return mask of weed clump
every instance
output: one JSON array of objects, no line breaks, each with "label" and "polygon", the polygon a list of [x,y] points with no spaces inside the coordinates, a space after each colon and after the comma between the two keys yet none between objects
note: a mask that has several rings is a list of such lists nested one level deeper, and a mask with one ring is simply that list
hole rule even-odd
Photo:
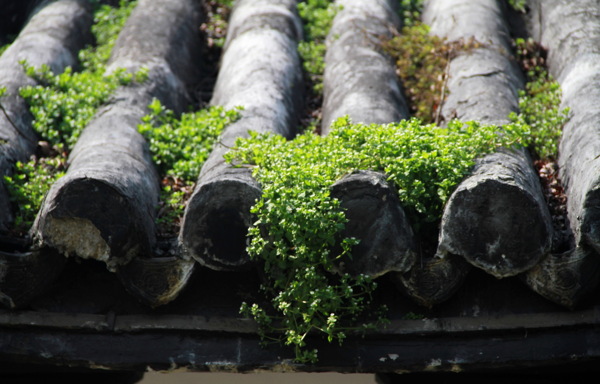
[{"label": "weed clump", "polygon": [[542,47],[532,39],[519,38],[514,40],[516,59],[520,64],[527,79],[525,88],[519,91],[519,106],[520,112],[511,114],[510,118],[513,122],[530,125],[532,134],[532,143],[531,148],[536,158],[554,161],[558,154],[558,145],[562,132],[562,128],[568,119],[569,115],[569,108],[561,109],[560,105],[562,94],[560,86],[547,72],[545,58],[546,54]]},{"label": "weed clump", "polygon": [[334,261],[351,251],[357,240],[352,238],[342,239],[340,255],[331,253],[339,231],[345,226],[346,219],[338,200],[331,197],[329,188],[339,178],[355,170],[368,169],[383,172],[397,189],[400,199],[416,227],[439,220],[444,202],[457,184],[468,172],[476,157],[502,146],[517,145],[525,135],[522,126],[486,127],[473,122],[465,123],[453,121],[445,129],[413,119],[385,125],[353,124],[347,117],[335,121],[327,137],[307,132],[289,141],[277,135],[252,133],[249,139],[240,139],[226,157],[231,163],[252,167],[254,175],[263,188],[262,196],[252,209],[258,219],[250,229],[248,252],[252,258],[263,261],[267,280],[262,289],[271,297],[275,313],[256,304],[243,304],[242,313],[255,319],[262,327],[263,337],[269,336],[274,329],[283,332],[280,341],[295,348],[297,361],[315,362],[317,354],[307,343],[306,337],[313,332],[323,334],[330,341],[342,342],[348,331],[366,330],[375,327],[384,317],[368,316],[376,283],[367,276],[352,277],[346,274],[336,277],[331,274]]},{"label": "weed clump", "polygon": [[441,37],[430,34],[429,26],[419,21],[413,21],[404,27],[401,32],[390,40],[384,42],[383,46],[386,50],[396,61],[397,73],[402,83],[412,116],[419,118],[425,122],[440,123],[440,113],[444,100],[448,93],[446,86],[448,79],[448,67],[451,60],[460,54],[481,47],[480,43],[473,39],[454,41],[450,42]]}]

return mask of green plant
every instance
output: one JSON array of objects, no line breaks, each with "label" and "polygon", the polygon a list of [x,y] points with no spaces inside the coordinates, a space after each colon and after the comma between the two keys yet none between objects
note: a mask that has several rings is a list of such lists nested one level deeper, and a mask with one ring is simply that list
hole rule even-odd
[{"label": "green plant", "polygon": [[134,8],[138,5],[136,0],[120,0],[118,6],[115,6],[95,4],[94,18],[94,22],[92,26],[92,32],[96,40],[95,44],[79,52],[79,59],[84,69],[91,72],[103,74],[105,71],[105,66],[109,59],[113,48],[119,34]]},{"label": "green plant", "polygon": [[73,72],[69,66],[62,74],[54,75],[46,65],[38,69],[24,63],[28,75],[37,79],[43,85],[23,87],[20,91],[20,95],[27,101],[30,111],[34,117],[33,127],[42,137],[58,145],[64,145],[66,150],[72,148],[82,131],[94,115],[98,107],[103,104],[118,86],[128,84],[132,81],[133,75],[122,70],[118,70],[110,74],[99,73],[94,71]]},{"label": "green plant", "polygon": [[215,47],[219,48],[223,48],[226,38],[226,34],[228,26],[228,20],[235,0],[213,0],[211,1],[206,1],[205,4],[207,16],[207,21],[202,24],[200,28],[207,36],[207,40],[209,48]]},{"label": "green plant", "polygon": [[558,143],[562,133],[562,129],[569,117],[569,108],[560,109],[561,95],[561,90],[557,82],[548,74],[546,66],[546,57],[547,53],[543,47],[532,39],[517,38],[513,41],[516,59],[526,76],[527,81],[525,89],[519,91],[519,114],[514,113],[510,115],[512,121],[521,124],[528,124],[531,128],[532,144],[530,149],[534,155],[534,165],[538,172],[542,188],[552,219],[554,230],[553,252],[560,253],[571,248],[570,231],[566,205],[567,197],[558,174],[558,167],[556,160],[558,153]]},{"label": "green plant", "polygon": [[304,26],[305,40],[312,41],[318,41],[322,42],[325,40],[330,29],[334,18],[340,8],[341,7],[335,5],[331,0],[306,0],[298,3],[298,11],[300,16],[304,22]]},{"label": "green plant", "polygon": [[20,236],[24,236],[33,223],[36,214],[48,190],[55,180],[64,175],[65,165],[64,160],[59,157],[48,157],[44,158],[35,158],[28,162],[16,162],[13,175],[4,176],[5,185],[11,198],[11,202],[16,208],[15,217],[15,221],[13,225],[12,232]]},{"label": "green plant", "polygon": [[16,213],[14,231],[22,235],[28,230],[45,194],[55,180],[64,174],[65,161],[69,151],[78,139],[79,135],[94,115],[98,107],[103,104],[118,86],[128,84],[132,81],[143,81],[148,72],[143,70],[133,74],[120,69],[108,74],[106,70],[106,63],[119,32],[136,3],[121,0],[120,7],[98,6],[95,11],[95,21],[92,31],[96,37],[97,45],[85,48],[79,54],[83,70],[75,73],[69,66],[62,74],[53,74],[47,65],[37,69],[23,62],[27,74],[37,80],[41,85],[20,88],[20,94],[26,101],[33,116],[33,127],[42,139],[38,145],[38,152],[29,162],[16,164],[13,176],[3,176]]},{"label": "green plant", "polygon": [[401,200],[416,227],[439,220],[443,205],[455,186],[468,172],[476,157],[502,146],[510,146],[520,142],[527,135],[526,128],[517,124],[500,127],[481,126],[475,122],[463,123],[452,121],[445,129],[416,119],[385,125],[352,124],[347,118],[341,118],[332,125],[331,132],[325,137],[306,132],[289,141],[277,135],[252,133],[248,139],[240,139],[225,158],[234,164],[252,167],[253,173],[263,188],[262,196],[252,209],[258,220],[249,230],[250,243],[248,250],[251,257],[264,262],[266,281],[262,288],[272,300],[272,311],[255,304],[242,304],[242,313],[255,319],[261,327],[261,335],[267,339],[279,340],[295,348],[297,362],[315,362],[317,353],[307,345],[306,336],[314,332],[324,334],[328,340],[342,342],[349,330],[363,330],[375,327],[384,318],[368,316],[376,283],[368,277],[335,276],[330,273],[335,260],[350,252],[358,240],[350,238],[341,239],[341,254],[332,254],[332,249],[347,221],[338,201],[331,197],[329,188],[336,180],[354,170],[369,169],[384,172],[398,191]]},{"label": "green plant", "polygon": [[15,34],[9,34],[4,36],[0,36],[0,56],[10,47],[16,38],[17,38],[18,34],[14,33]]},{"label": "green plant", "polygon": [[545,56],[540,46],[531,39],[518,38],[514,40],[516,57],[527,77],[525,88],[519,91],[519,113],[512,113],[509,118],[514,122],[530,126],[532,138],[532,149],[539,158],[552,160],[556,159],[558,151],[558,143],[562,133],[562,128],[569,117],[569,108],[560,109],[560,105],[562,94],[560,86],[548,73],[545,67]]},{"label": "green plant", "polygon": [[558,143],[562,133],[562,128],[569,116],[569,108],[560,109],[561,91],[560,85],[556,82],[551,80],[546,73],[541,78],[535,81],[527,83],[525,89],[519,92],[519,103],[520,113],[514,113],[509,116],[514,122],[529,125],[532,133],[532,148],[535,152],[538,158],[556,159],[558,151]]},{"label": "green plant", "polygon": [[0,46],[0,55],[1,55],[9,48],[11,44],[7,44]]},{"label": "green plant", "polygon": [[[0,88],[0,98],[1,98],[5,95],[7,91],[6,87],[2,86]],[[10,122],[10,118],[3,106],[1,102],[0,103],[0,108],[5,116]],[[12,121],[11,122],[12,124]]]},{"label": "green plant", "polygon": [[323,91],[323,76],[325,68],[325,64],[324,57],[326,52],[326,48],[325,44],[312,41],[301,41],[298,46],[298,50],[303,61],[303,68],[309,76],[313,85],[313,91],[318,94],[321,95]]},{"label": "green plant", "polygon": [[194,112],[184,113],[178,117],[171,111],[162,106],[159,100],[155,99],[149,106],[150,114],[142,119],[143,123],[137,129],[148,138],[151,150],[154,154],[156,163],[163,174],[169,174],[187,180],[195,180],[203,163],[207,159],[214,144],[225,126],[236,120],[239,115],[239,109],[227,110],[219,106],[215,106]]},{"label": "green plant", "polygon": [[312,84],[313,92],[318,95],[322,95],[323,85],[322,83],[325,66],[324,57],[326,51],[325,40],[330,29],[334,18],[340,7],[328,0],[306,0],[298,3],[298,12],[304,23],[304,40],[299,43],[298,50],[303,62],[303,66]]},{"label": "green plant", "polygon": [[412,26],[420,20],[424,4],[424,0],[399,0],[399,12],[398,12],[402,19],[404,27],[408,26]]},{"label": "green plant", "polygon": [[429,33],[429,26],[415,19],[402,29],[401,33],[390,40],[382,42],[384,49],[396,60],[397,73],[401,80],[409,105],[412,115],[426,122],[440,122],[440,113],[441,107],[448,92],[446,88],[448,66],[450,61],[459,54],[481,46],[478,42],[472,39],[455,41],[450,42],[443,38]]},{"label": "green plant", "polygon": [[527,1],[525,0],[507,0],[508,3],[510,7],[519,12],[524,13],[527,11]]},{"label": "green plant", "polygon": [[81,132],[90,121],[98,107],[103,104],[118,86],[129,84],[132,80],[143,81],[147,72],[143,70],[135,74],[129,73],[122,69],[107,74],[106,65],[119,32],[136,3],[121,0],[120,7],[100,6],[96,11],[92,30],[98,44],[84,49],[79,54],[83,70],[76,73],[70,66],[61,74],[53,74],[45,64],[40,68],[35,68],[23,62],[27,74],[37,80],[42,85],[25,87],[20,90],[20,94],[27,102],[34,118],[33,127],[42,137],[56,145],[64,145],[66,150],[73,146]]},{"label": "green plant", "polygon": [[[428,122],[439,122],[439,109],[444,100],[448,64],[456,55],[482,46],[474,40],[449,42],[429,34],[429,27],[418,21],[421,3],[407,1],[404,9],[407,25],[399,35],[383,45],[396,56],[399,74],[410,97],[415,115],[420,118],[387,125],[369,125],[353,124],[347,119],[337,120],[326,138],[305,132],[289,142],[278,136],[254,134],[248,139],[240,139],[226,157],[231,163],[252,167],[254,175],[262,185],[263,195],[252,209],[258,220],[249,230],[250,243],[248,250],[251,257],[263,261],[266,275],[262,289],[271,299],[271,308],[255,304],[242,303],[241,313],[258,321],[263,339],[280,341],[295,348],[296,360],[300,362],[315,362],[318,353],[307,344],[307,336],[311,333],[324,334],[329,341],[343,342],[347,331],[372,328],[382,321],[381,317],[366,317],[376,285],[374,281],[364,276],[354,279],[347,275],[333,277],[333,262],[344,255],[351,254],[357,239],[341,239],[341,253],[332,255],[333,246],[346,222],[338,201],[329,196],[329,187],[342,176],[354,170],[369,169],[385,173],[396,188],[400,199],[418,236],[426,236],[436,230],[445,203],[457,185],[469,172],[476,158],[502,147],[517,145],[539,145],[539,140],[530,133],[533,129],[545,131],[553,120],[548,118],[548,123],[538,123],[540,112],[547,117],[556,113],[556,109],[538,109],[538,103],[557,105],[556,85],[536,84],[540,72],[526,89],[531,99],[522,98],[522,112],[513,119],[513,123],[501,127],[483,126],[475,122],[450,121],[442,128]],[[530,65],[538,62],[531,58]]]},{"label": "green plant", "polygon": [[138,130],[147,139],[156,164],[162,177],[162,188],[158,218],[159,232],[164,233],[174,233],[178,227],[186,199],[191,194],[193,185],[203,164],[206,160],[224,128],[239,117],[239,109],[226,110],[222,107],[216,106],[194,112],[185,113],[178,117],[171,111],[166,108],[155,98],[149,106],[150,113],[143,118]]},{"label": "green plant", "polygon": [[[410,10],[407,25],[399,35],[388,41],[383,42],[383,46],[396,60],[398,74],[402,81],[413,115],[427,122],[439,122],[440,109],[448,92],[445,87],[447,79],[447,69],[450,61],[457,55],[482,46],[475,40],[449,42],[435,35],[430,35],[428,26],[409,16],[418,16],[420,5],[407,0],[402,9]],[[542,158],[555,158],[557,153],[557,144],[561,134],[562,127],[568,117],[568,109],[560,109],[561,92],[559,84],[554,81],[545,69],[545,55],[540,46],[531,39],[516,38],[514,42],[516,58],[527,76],[527,82],[524,89],[519,92],[519,101],[520,113],[511,113],[510,118],[513,122],[529,126],[531,131],[532,149]]]}]

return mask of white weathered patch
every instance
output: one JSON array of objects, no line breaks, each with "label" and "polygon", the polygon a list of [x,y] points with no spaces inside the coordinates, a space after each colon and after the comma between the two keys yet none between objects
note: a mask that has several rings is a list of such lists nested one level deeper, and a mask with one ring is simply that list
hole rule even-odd
[{"label": "white weathered patch", "polygon": [[427,365],[425,368],[425,371],[435,371],[439,367],[442,365],[442,360],[440,359],[432,359]]},{"label": "white weathered patch", "polygon": [[43,233],[43,240],[57,249],[58,251],[66,256],[76,256],[86,259],[94,259],[99,261],[103,261],[109,265],[110,253],[110,248],[106,242],[102,237],[99,229],[95,227],[91,221],[87,219],[77,218],[56,218],[51,215],[48,215],[44,224]]}]

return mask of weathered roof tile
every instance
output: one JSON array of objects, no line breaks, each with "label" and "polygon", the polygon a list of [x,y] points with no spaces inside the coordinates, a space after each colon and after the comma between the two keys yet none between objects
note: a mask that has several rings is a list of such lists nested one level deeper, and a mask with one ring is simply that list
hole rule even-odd
[{"label": "weathered roof tile", "polygon": [[[140,0],[113,52],[112,67],[150,68],[148,82],[118,89],[115,98],[101,108],[72,151],[68,173],[49,192],[32,232],[43,247],[32,252],[14,239],[0,240],[0,303],[9,309],[0,311],[0,367],[3,360],[48,358],[33,347],[20,350],[16,342],[48,348],[51,363],[120,365],[107,351],[136,346],[155,348],[145,361],[142,350],[123,363],[129,368],[172,363],[201,370],[218,364],[241,369],[280,366],[288,353],[281,349],[259,349],[254,324],[237,316],[241,300],[260,300],[260,275],[245,252],[247,228],[253,223],[249,209],[262,190],[247,168],[233,168],[221,158],[238,137],[247,136],[250,130],[272,132],[291,138],[303,107],[303,78],[296,46],[303,33],[294,0],[239,0],[235,6],[211,105],[244,106],[240,120],[229,126],[200,173],[171,256],[153,255],[157,241],[154,225],[159,179],[144,140],[136,128],[153,96],[180,112],[187,108],[189,89],[198,82],[201,45],[197,28],[202,20],[198,2],[193,0]],[[597,192],[600,147],[596,128],[600,118],[599,1],[534,0],[525,21],[530,33],[549,49],[549,67],[563,87],[563,105],[572,109],[559,150],[560,173],[568,195],[568,217],[577,242],[568,252],[552,254],[552,222],[530,156],[523,150],[500,151],[483,158],[450,198],[441,223],[438,244],[418,244],[395,196],[382,174],[360,169],[331,187],[348,209],[350,235],[366,239],[355,261],[343,260],[337,269],[376,276],[380,284],[375,301],[389,305],[393,325],[338,351],[324,345],[324,363],[311,369],[383,371],[427,370],[429,358],[439,357],[442,368],[451,371],[453,364],[470,368],[486,364],[510,365],[509,358],[480,357],[485,352],[504,353],[515,343],[502,337],[511,334],[526,351],[515,358],[520,365],[539,352],[523,330],[533,329],[540,344],[550,349],[560,332],[582,342],[562,346],[558,357],[547,350],[535,363],[599,358],[597,296],[600,273]],[[424,16],[434,33],[456,40],[474,36],[484,44],[454,58],[448,66],[448,98],[440,112],[443,121],[454,117],[503,124],[518,105],[518,90],[523,87],[523,75],[510,58],[509,28],[503,3],[497,1],[427,0]],[[330,121],[345,114],[360,123],[387,123],[409,117],[391,61],[373,42],[399,22],[391,0],[364,1],[338,0],[342,6],[329,37],[323,109],[325,135]],[[8,95],[0,100],[4,113],[0,113],[0,174],[8,174],[14,161],[27,159],[35,150],[35,138],[25,103],[17,96],[18,88],[34,81],[26,77],[17,61],[24,58],[34,65],[49,64],[56,73],[75,63],[76,52],[83,46],[92,20],[85,1],[57,0],[39,10],[0,59],[0,86],[7,86]],[[0,230],[5,230],[12,217],[4,188],[0,190]],[[80,359],[81,344],[95,341],[101,346]],[[44,332],[71,345],[72,349],[45,342]],[[428,320],[405,320],[406,313],[424,313]],[[164,352],[152,337],[159,333],[164,337]],[[459,361],[461,345],[470,351]]]}]

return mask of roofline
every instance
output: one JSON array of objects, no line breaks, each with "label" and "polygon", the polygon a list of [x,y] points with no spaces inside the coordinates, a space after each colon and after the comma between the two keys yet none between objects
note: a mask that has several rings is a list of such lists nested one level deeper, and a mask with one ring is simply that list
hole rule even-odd
[{"label": "roofline", "polygon": [[0,311],[0,369],[10,368],[12,361],[36,366],[118,370],[171,370],[243,372],[262,370],[282,372],[323,372],[327,371],[363,373],[454,372],[504,371],[508,369],[568,366],[600,360],[600,305],[588,310],[568,313],[512,314],[507,316],[466,318],[454,317],[416,320],[394,320],[384,329],[362,336],[349,336],[342,346],[319,339],[312,340],[319,351],[319,364],[303,365],[292,363],[293,351],[275,344],[263,348],[253,321],[238,318],[177,315],[106,315]]}]

